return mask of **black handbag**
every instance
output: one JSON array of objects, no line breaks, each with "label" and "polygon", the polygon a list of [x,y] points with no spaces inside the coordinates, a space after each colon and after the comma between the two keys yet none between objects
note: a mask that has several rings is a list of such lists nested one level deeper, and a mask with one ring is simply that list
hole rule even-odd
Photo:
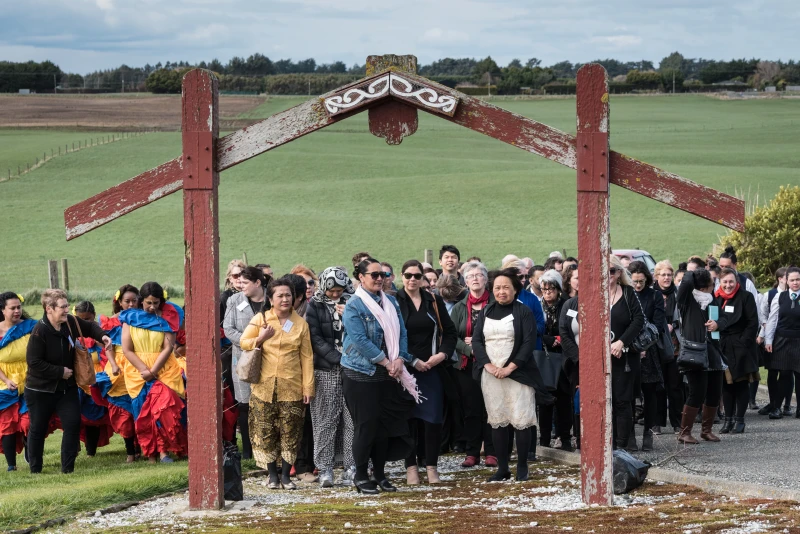
[{"label": "black handbag", "polygon": [[563,355],[559,353],[550,353],[547,348],[543,343],[543,350],[533,350],[534,360],[539,370],[543,382],[548,391],[556,391],[559,378],[562,368],[563,362]]},{"label": "black handbag", "polygon": [[638,296],[637,290],[632,290],[639,304],[644,318],[644,324],[641,330],[637,336],[632,342],[631,345],[633,349],[639,352],[645,352],[656,343],[659,338],[660,334],[656,326],[649,321],[644,313],[644,309]]},{"label": "black handbag", "polygon": [[709,366],[708,348],[705,342],[696,342],[683,339],[677,361],[679,367],[690,370],[707,370]]}]

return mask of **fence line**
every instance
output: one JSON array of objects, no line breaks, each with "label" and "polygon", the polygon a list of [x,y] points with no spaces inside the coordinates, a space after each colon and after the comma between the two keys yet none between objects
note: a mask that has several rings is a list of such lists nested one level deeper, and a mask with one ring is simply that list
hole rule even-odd
[{"label": "fence line", "polygon": [[17,172],[13,174],[13,169],[7,167],[7,172],[0,175],[0,183],[8,181],[26,174],[40,167],[52,159],[78,151],[124,140],[144,135],[150,132],[124,132],[120,133],[114,133],[97,137],[85,138],[77,141],[77,147],[75,142],[65,144],[62,152],[62,145],[59,145],[57,149],[51,148],[48,156],[46,149],[42,154],[42,158],[35,157],[34,163],[28,162],[17,165]]}]

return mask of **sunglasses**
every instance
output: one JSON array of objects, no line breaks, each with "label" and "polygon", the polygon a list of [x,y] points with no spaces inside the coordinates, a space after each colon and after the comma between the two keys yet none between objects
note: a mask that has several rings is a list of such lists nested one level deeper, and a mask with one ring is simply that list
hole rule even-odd
[{"label": "sunglasses", "polygon": [[385,278],[387,273],[380,271],[376,272],[372,272],[364,273],[365,275],[369,275],[373,280],[377,280],[380,278]]},{"label": "sunglasses", "polygon": [[411,280],[412,278],[416,280],[421,280],[423,276],[422,273],[403,273],[403,277],[407,280]]},{"label": "sunglasses", "polygon": [[609,273],[612,275],[618,274],[616,273],[619,272],[619,269],[615,267],[611,267],[609,270]]},{"label": "sunglasses", "polygon": [[530,276],[528,275],[518,275],[519,280],[529,280],[530,278]]},{"label": "sunglasses", "polygon": [[230,278],[234,279],[238,279],[240,278],[242,273],[231,273],[230,276]]},{"label": "sunglasses", "polygon": [[307,282],[307,286],[310,287],[314,287],[316,285],[316,281],[314,280],[308,280]]}]

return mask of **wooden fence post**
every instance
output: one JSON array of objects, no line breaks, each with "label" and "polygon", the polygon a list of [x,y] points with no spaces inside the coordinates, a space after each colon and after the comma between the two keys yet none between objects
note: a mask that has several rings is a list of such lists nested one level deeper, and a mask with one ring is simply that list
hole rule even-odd
[{"label": "wooden fence post", "polygon": [[48,268],[49,286],[51,289],[55,289],[59,287],[58,266],[57,260],[48,260]]},{"label": "wooden fence post", "polygon": [[424,254],[423,252],[424,258],[424,262],[433,265],[433,250],[431,249],[424,249]]},{"label": "wooden fence post", "polygon": [[249,265],[248,259],[247,257],[247,253],[245,252],[243,252],[243,263],[244,261],[245,265]]},{"label": "wooden fence post", "polygon": [[68,260],[65,258],[61,258],[61,271],[63,287],[64,291],[69,291],[69,285],[68,264]]}]

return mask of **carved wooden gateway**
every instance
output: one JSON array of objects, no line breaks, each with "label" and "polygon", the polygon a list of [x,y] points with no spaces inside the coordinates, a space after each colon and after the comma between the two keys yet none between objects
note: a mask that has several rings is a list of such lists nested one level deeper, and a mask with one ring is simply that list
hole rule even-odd
[{"label": "carved wooden gateway", "polygon": [[189,72],[183,79],[183,155],[65,210],[66,238],[70,240],[183,188],[184,194],[185,278],[188,382],[189,460],[190,508],[215,510],[223,505],[221,449],[221,388],[205,388],[206,383],[220,384],[218,183],[220,171],[368,109],[370,132],[396,145],[418,129],[417,112],[421,110],[577,170],[578,243],[581,274],[580,320],[581,326],[581,433],[582,493],[584,502],[605,505],[612,502],[609,318],[607,288],[610,246],[609,229],[609,184],[613,184],[741,232],[744,225],[744,202],[609,149],[609,102],[607,73],[603,67],[592,63],[581,68],[577,80],[577,137],[417,76],[415,56],[369,56],[366,78],[272,116],[251,126],[218,139],[218,85],[213,73],[199,69]]}]

